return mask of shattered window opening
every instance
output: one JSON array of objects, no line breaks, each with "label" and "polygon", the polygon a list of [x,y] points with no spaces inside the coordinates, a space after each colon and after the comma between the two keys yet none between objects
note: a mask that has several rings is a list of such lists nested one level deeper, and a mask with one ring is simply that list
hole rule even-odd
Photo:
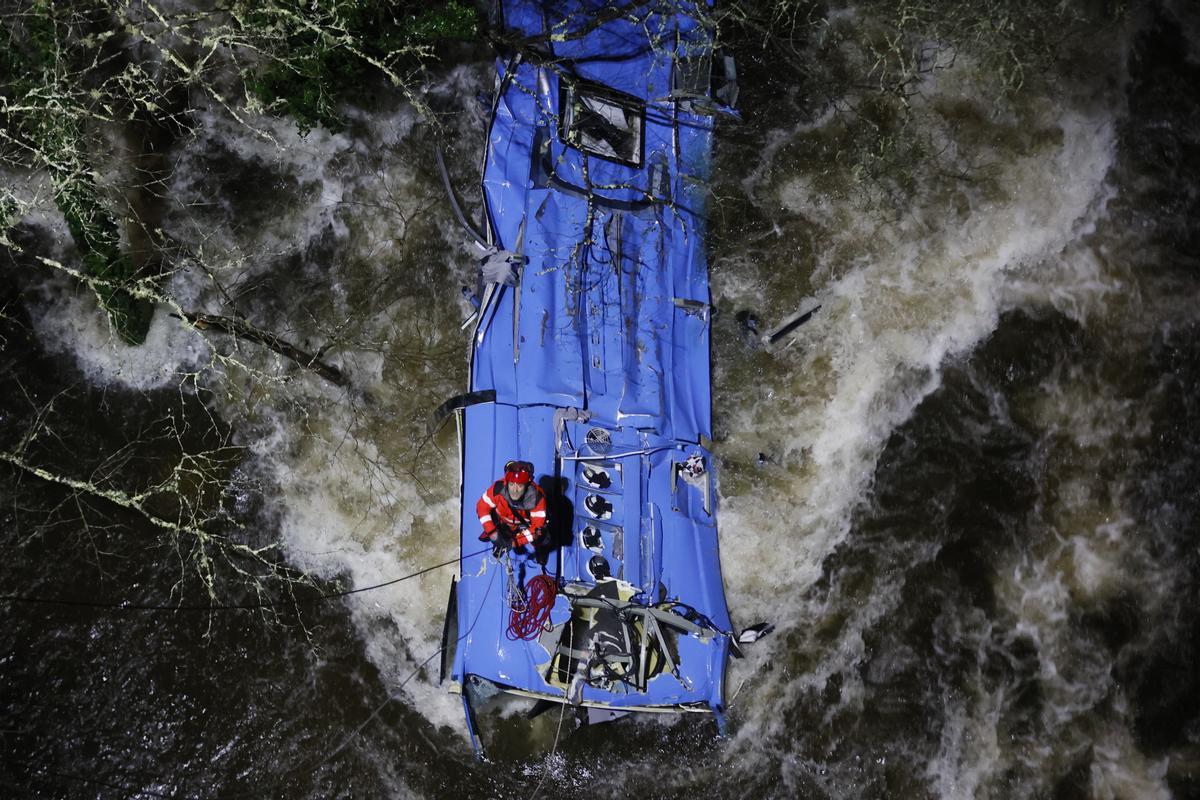
[{"label": "shattered window opening", "polygon": [[564,80],[560,137],[565,143],[587,153],[634,167],[642,166],[645,113],[644,105],[633,96],[625,95],[603,87],[569,83]]}]

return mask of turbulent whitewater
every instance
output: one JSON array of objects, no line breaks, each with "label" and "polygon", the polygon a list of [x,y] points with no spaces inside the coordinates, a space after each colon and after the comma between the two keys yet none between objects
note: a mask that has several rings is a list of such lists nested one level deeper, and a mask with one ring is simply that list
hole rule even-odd
[{"label": "turbulent whitewater", "polygon": [[[865,171],[843,158],[870,112],[871,86],[784,83],[767,52],[739,52],[745,121],[719,128],[710,203],[714,424],[725,593],[741,619],[772,618],[778,630],[728,670],[731,734],[722,740],[700,722],[622,722],[561,742],[555,756],[473,766],[460,729],[461,704],[436,685],[436,669],[404,682],[438,647],[449,575],[434,572],[314,613],[318,634],[241,622],[158,628],[152,619],[60,618],[9,608],[0,672],[12,687],[54,686],[4,704],[29,729],[6,746],[32,764],[86,763],[98,773],[169,793],[197,785],[251,789],[287,779],[293,796],[440,796],[471,790],[525,798],[546,774],[544,790],[684,795],[715,785],[719,793],[793,797],[1184,797],[1200,787],[1196,529],[1200,362],[1196,310],[1197,46],[1195,10],[1163,2],[1091,31],[1052,71],[1008,93],[982,57],[964,49],[919,73],[904,126],[887,132],[888,159]],[[159,312],[145,346],[130,349],[110,336],[92,298],[61,276],[10,258],[3,347],[28,385],[90,393],[61,433],[103,424],[106,402],[149,416],[184,394],[228,424],[254,525],[282,539],[288,564],[347,585],[370,585],[458,555],[458,454],[450,428],[428,439],[428,412],[460,389],[468,344],[460,286],[475,284],[476,256],[448,212],[429,146],[434,128],[406,104],[383,100],[338,135],[257,117],[258,136],[212,103],[173,150],[163,230],[219,272],[180,268],[165,286],[185,307],[221,311],[232,288],[240,308],[264,327],[319,347],[352,378],[349,391],[327,384],[253,345],[201,340]],[[493,73],[484,53],[438,71],[425,99],[439,116],[457,186],[477,181]],[[66,229],[51,204],[21,221],[23,241],[60,261],[72,257]],[[822,45],[870,75],[850,33],[873,19],[867,6],[831,14]],[[49,595],[62,589],[39,546],[13,532],[9,568]],[[761,330],[818,303],[815,317],[773,348],[761,345]],[[393,693],[397,696],[334,762],[299,770],[336,745]],[[5,175],[22,197],[43,197],[37,176]],[[70,569],[93,575],[95,555],[79,548]],[[6,398],[5,419],[18,419],[23,400]],[[3,489],[9,508],[29,487]],[[97,597],[120,589],[96,577]]]}]

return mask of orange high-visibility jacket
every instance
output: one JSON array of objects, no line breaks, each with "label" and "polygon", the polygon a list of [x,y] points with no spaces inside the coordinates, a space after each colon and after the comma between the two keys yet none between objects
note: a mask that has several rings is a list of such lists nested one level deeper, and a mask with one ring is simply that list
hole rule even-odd
[{"label": "orange high-visibility jacket", "polygon": [[513,546],[529,544],[539,537],[547,519],[545,494],[536,483],[531,482],[519,501],[514,501],[509,496],[503,480],[496,482],[484,492],[477,504],[477,513],[485,535],[489,535],[497,530],[497,523],[505,525],[514,535]]}]

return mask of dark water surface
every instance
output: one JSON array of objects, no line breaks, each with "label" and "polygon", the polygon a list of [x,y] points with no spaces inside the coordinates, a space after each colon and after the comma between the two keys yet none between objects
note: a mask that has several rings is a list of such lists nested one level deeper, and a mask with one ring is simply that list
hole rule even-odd
[{"label": "dark water surface", "polygon": [[[826,144],[841,135],[814,88],[773,74],[769,59],[745,58],[747,124],[720,132],[712,218],[717,444],[723,463],[722,549],[730,603],[739,622],[775,618],[780,630],[730,670],[734,734],[722,742],[705,720],[623,721],[581,733],[552,711],[492,762],[476,764],[462,735],[457,703],[436,686],[436,650],[449,572],[339,601],[216,613],[109,610],[7,602],[0,606],[0,794],[13,797],[522,797],[572,794],[845,798],[1200,798],[1200,94],[1199,16],[1191,4],[1133,8],[1124,28],[1104,33],[1109,50],[1065,67],[1031,100],[997,112],[956,67],[930,89],[928,129],[984,165],[970,182],[924,172],[888,190],[913,193],[910,214],[889,221],[874,198],[827,192]],[[258,381],[161,326],[138,356],[87,341],[101,332],[86,298],[21,254],[0,260],[0,450],[102,488],[151,486],[182,462],[200,466],[148,502],[166,520],[195,512],[212,530],[253,547],[284,542],[265,564],[362,587],[451,557],[454,537],[438,533],[458,505],[453,435],[422,441],[424,415],[464,379],[456,292],[470,270],[444,214],[419,123],[403,110],[381,108],[340,138],[315,133],[284,158],[213,113],[171,151],[177,205],[162,210],[164,224],[182,239],[209,233],[239,279],[241,309],[301,342],[345,336],[344,365],[366,391],[334,391],[279,367],[287,382]],[[209,577],[193,568],[194,542],[165,534],[135,512],[0,462],[0,594],[154,604],[256,601],[243,578],[218,558]],[[454,170],[467,182],[477,161],[481,113],[470,97],[488,83],[479,59],[442,74],[432,95],[463,133]],[[769,321],[816,301],[824,307],[791,346],[768,353],[739,327],[739,310]],[[52,222],[30,217],[10,234],[29,251],[62,249]],[[171,286],[186,305],[220,302],[203,276]],[[118,372],[161,367],[175,376],[140,382]],[[279,368],[270,358],[224,349],[260,370]],[[337,326],[361,305],[368,320]],[[500,723],[517,737],[525,723]]]}]

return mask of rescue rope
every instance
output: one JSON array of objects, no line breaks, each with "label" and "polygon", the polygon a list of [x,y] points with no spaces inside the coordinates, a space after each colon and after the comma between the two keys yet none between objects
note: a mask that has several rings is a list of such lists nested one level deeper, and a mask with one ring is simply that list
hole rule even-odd
[{"label": "rescue rope", "polygon": [[[565,714],[569,701],[570,687],[569,683],[563,688],[563,699],[560,703],[560,714],[552,747],[544,762],[544,767],[538,783],[528,800],[536,800],[552,768],[559,744]],[[567,647],[574,648],[575,627],[569,624],[566,629],[565,634],[568,640]]]},{"label": "rescue rope", "polygon": [[[416,666],[378,706],[334,747],[326,750],[317,760],[305,765],[296,765],[284,770],[285,776],[273,783],[250,790],[234,793],[221,792],[218,796],[224,800],[239,800],[243,798],[260,798],[266,796],[277,796],[276,790],[293,781],[300,775],[316,776],[320,768],[340,754],[369,723],[378,718],[388,705],[401,696],[403,688],[412,680],[436,657],[444,651],[444,645],[433,652]],[[134,783],[143,781],[147,778],[143,773],[117,776],[124,782],[119,784],[96,778],[50,771],[44,767],[31,767],[47,776],[118,790],[127,798],[145,797],[160,798],[167,800],[209,796],[210,787],[197,788],[182,787],[177,794],[166,794],[139,787]],[[495,582],[494,572],[476,614],[468,629],[455,640],[456,645],[469,637],[481,617]],[[161,785],[168,785],[171,779],[167,777],[159,777],[154,780]]]},{"label": "rescue rope", "polygon": [[529,581],[524,592],[517,588],[515,595],[510,597],[510,618],[506,634],[509,640],[531,640],[537,637],[542,631],[550,629],[549,619],[558,591],[557,584],[551,576],[543,574],[534,577]]},{"label": "rescue rope", "polygon": [[418,577],[434,570],[448,566],[491,551],[489,547],[432,565],[400,577],[367,586],[318,594],[314,596],[282,600],[239,603],[179,604],[141,604],[124,601],[96,602],[70,599],[15,595],[0,595],[0,603],[14,603],[127,611],[207,612],[251,610],[290,606],[303,606],[375,590]]}]

